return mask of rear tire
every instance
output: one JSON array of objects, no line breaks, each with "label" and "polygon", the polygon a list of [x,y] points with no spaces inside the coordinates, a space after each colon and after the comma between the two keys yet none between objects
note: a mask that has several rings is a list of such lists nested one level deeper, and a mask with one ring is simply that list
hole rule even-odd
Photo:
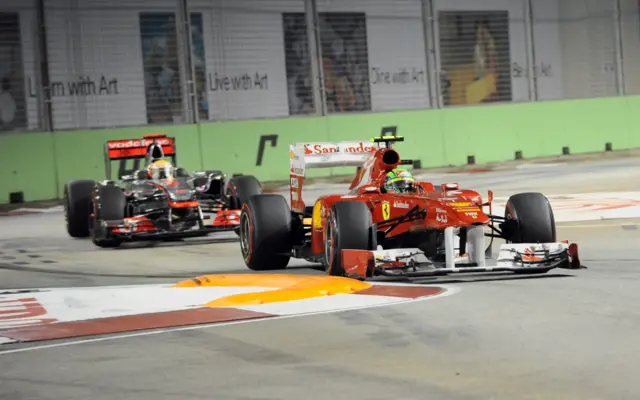
[{"label": "rear tire", "polygon": [[[227,189],[228,202],[230,209],[242,209],[243,205],[248,202],[251,197],[255,195],[261,195],[263,192],[260,182],[254,176],[246,175],[233,177],[229,182],[229,185]],[[233,230],[239,236],[240,234],[240,227]]]},{"label": "rear tire", "polygon": [[335,276],[346,276],[346,272],[341,260],[341,251],[349,249],[356,250],[375,250],[376,246],[376,239],[372,228],[373,226],[371,212],[365,203],[354,201],[336,202],[331,208],[327,216],[324,234],[324,246],[323,263],[328,274]]},{"label": "rear tire", "polygon": [[508,242],[515,243],[551,243],[556,242],[556,230],[554,214],[548,199],[542,194],[533,192],[516,194],[510,197],[505,208],[505,216],[509,230],[505,238]]},{"label": "rear tire", "polygon": [[292,215],[285,198],[280,195],[272,194],[264,194],[251,197],[242,206],[239,231],[241,250],[245,263],[251,270],[257,271],[278,270],[286,268],[290,260],[293,247],[292,242]]},{"label": "rear tire", "polygon": [[90,236],[90,227],[89,220],[91,212],[91,201],[92,191],[96,181],[90,180],[75,180],[67,183],[64,187],[64,210],[66,226],[67,231],[70,236],[76,238],[84,238]]},{"label": "rear tire", "polygon": [[118,247],[122,243],[121,239],[111,237],[108,232],[104,232],[99,226],[99,221],[120,220],[125,219],[125,215],[127,203],[126,198],[120,187],[111,185],[100,186],[98,190],[98,196],[99,202],[96,206],[96,212],[93,221],[93,243],[99,247],[108,248]]}]

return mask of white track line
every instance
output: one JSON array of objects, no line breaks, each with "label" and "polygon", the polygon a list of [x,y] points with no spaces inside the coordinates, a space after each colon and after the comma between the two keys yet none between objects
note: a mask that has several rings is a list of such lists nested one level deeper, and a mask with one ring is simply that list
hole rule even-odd
[{"label": "white track line", "polygon": [[613,227],[634,226],[638,225],[639,224],[631,223],[623,223],[619,224],[605,224],[583,225],[558,225],[558,228],[569,228],[573,229],[582,228],[596,228]]}]

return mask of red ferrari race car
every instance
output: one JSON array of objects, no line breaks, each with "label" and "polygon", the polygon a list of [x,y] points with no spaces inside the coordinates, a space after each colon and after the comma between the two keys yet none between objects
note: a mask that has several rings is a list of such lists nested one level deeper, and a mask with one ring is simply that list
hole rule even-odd
[{"label": "red ferrari race car", "polygon": [[[400,166],[411,163],[403,160],[391,144],[404,139],[398,136],[385,136],[372,139],[371,145],[350,142],[294,144],[290,146],[290,207],[284,197],[276,194],[253,195],[243,206],[240,221],[240,243],[245,263],[252,270],[285,269],[292,257],[323,264],[328,274],[363,279],[375,276],[413,277],[466,272],[492,272],[543,273],[556,268],[576,269],[581,267],[576,244],[557,241],[554,213],[546,197],[539,193],[522,193],[511,196],[507,203],[504,216],[492,215],[492,191],[485,200],[477,191],[461,189],[453,183],[437,185],[416,181]],[[306,169],[339,166],[360,166],[347,193],[320,196],[313,206],[307,206],[301,198]],[[490,263],[494,237],[503,239],[496,262]]]},{"label": "red ferrari race car", "polygon": [[[259,182],[254,176],[234,176],[227,181],[225,174],[220,171],[195,172],[191,176],[185,169],[176,167],[176,139],[161,135],[148,135],[140,139],[108,141],[105,145],[105,167],[107,179],[102,181],[86,180],[69,181],[64,188],[64,204],[67,232],[72,238],[91,237],[96,245],[102,247],[118,247],[123,241],[164,240],[204,236],[213,232],[238,230],[241,204],[253,195],[263,193]],[[116,176],[112,176],[112,163],[119,165]]]}]

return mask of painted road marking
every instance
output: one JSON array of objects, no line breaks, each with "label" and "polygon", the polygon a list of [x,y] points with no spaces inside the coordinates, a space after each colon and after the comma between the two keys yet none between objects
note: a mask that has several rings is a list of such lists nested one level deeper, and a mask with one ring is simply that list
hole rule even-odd
[{"label": "painted road marking", "polygon": [[[191,326],[180,327],[150,331],[121,334],[105,337],[70,341],[61,343],[47,344],[9,350],[0,351],[0,356],[5,355],[71,346],[101,342],[109,341],[113,341],[146,336],[153,336],[176,332],[207,329],[251,323],[257,323],[267,321],[281,320],[301,317],[339,313],[363,309],[369,309],[381,307],[390,305],[389,304],[380,304],[346,308],[335,310],[311,312],[288,315],[283,315],[270,318],[252,319]],[[413,298],[400,301],[394,304],[404,304],[435,299],[452,295],[459,292],[461,288],[442,285],[443,292],[437,295],[433,296]],[[2,343],[2,334],[0,331],[0,343]],[[387,285],[397,285],[395,284],[384,284]],[[400,286],[404,284],[396,284]]]},{"label": "painted road marking", "polygon": [[217,308],[201,307],[188,310],[173,311],[148,314],[128,315],[116,317],[92,319],[79,321],[63,322],[10,329],[0,330],[1,336],[20,342],[26,342],[63,339],[144,330],[203,324],[260,318],[269,318],[277,315],[231,308]]},{"label": "painted road marking", "polygon": [[209,307],[236,307],[245,305],[266,304],[279,302],[301,300],[325,296],[356,293],[374,287],[371,284],[349,278],[339,277],[295,275],[285,275],[230,274],[226,275],[212,275],[199,277],[178,283],[175,287],[216,287],[240,285],[247,286],[252,285],[277,289],[269,292],[259,292],[243,293],[224,297],[214,300],[205,305]]},{"label": "painted road marking", "polygon": [[587,228],[599,228],[612,227],[625,228],[630,229],[628,228],[634,229],[638,225],[622,222],[621,223],[609,224],[595,224],[573,225],[559,225],[558,228],[568,229]]},{"label": "painted road marking", "polygon": [[4,293],[0,299],[5,305],[5,320],[0,327],[0,336],[5,344],[11,340],[22,342],[71,338],[75,337],[119,333],[140,330],[168,328],[186,325],[216,323],[238,320],[335,311],[352,307],[361,308],[371,306],[396,304],[410,299],[438,296],[446,291],[442,287],[414,285],[387,285],[367,283],[348,278],[325,276],[312,276],[281,274],[266,275],[245,274],[203,276],[172,285],[151,285],[49,289],[30,294]]},{"label": "painted road marking", "polygon": [[42,318],[47,314],[47,310],[42,305],[35,297],[18,297],[20,298],[0,299],[0,329],[11,327],[23,326],[39,324],[44,324],[57,322],[56,318]]}]

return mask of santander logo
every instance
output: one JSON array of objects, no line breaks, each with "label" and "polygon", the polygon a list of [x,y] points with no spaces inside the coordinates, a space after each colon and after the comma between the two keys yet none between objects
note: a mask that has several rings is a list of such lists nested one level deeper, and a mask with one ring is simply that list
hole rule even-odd
[{"label": "santander logo", "polygon": [[376,147],[371,145],[365,144],[362,142],[355,143],[344,145],[346,144],[342,144],[342,150],[339,144],[304,144],[304,151],[305,155],[312,155],[334,153],[363,153],[372,152],[376,151]]}]

